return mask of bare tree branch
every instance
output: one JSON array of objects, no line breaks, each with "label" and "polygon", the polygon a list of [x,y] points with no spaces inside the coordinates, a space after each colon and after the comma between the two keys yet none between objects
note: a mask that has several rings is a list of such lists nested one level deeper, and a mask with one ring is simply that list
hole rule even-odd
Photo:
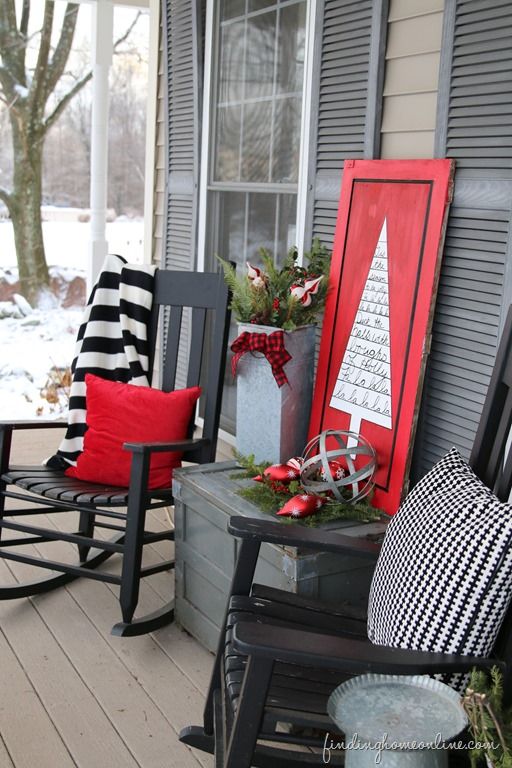
[{"label": "bare tree branch", "polygon": [[30,12],[30,0],[23,0],[22,14],[21,18],[20,27],[20,32],[26,40],[27,37]]},{"label": "bare tree branch", "polygon": [[24,83],[25,72],[24,65],[24,59],[25,55],[24,42],[21,38],[16,25],[16,13],[14,0],[2,0],[0,3],[0,54],[6,66],[11,72],[18,82]]},{"label": "bare tree branch", "polygon": [[31,102],[35,106],[36,110],[44,109],[44,105],[45,99],[40,96],[45,93],[44,83],[47,75],[48,60],[49,58],[54,12],[54,5],[53,0],[45,0],[44,16],[41,31],[41,38],[36,66],[30,91]]},{"label": "bare tree branch", "polygon": [[114,42],[113,49],[115,53],[116,50],[130,35],[132,31],[137,23],[139,18],[142,14],[141,11],[138,11],[133,21],[129,26],[123,35]]},{"label": "bare tree branch", "polygon": [[4,202],[6,206],[10,209],[10,207],[12,203],[12,197],[10,193],[5,189],[1,187],[0,188],[0,200]]},{"label": "bare tree branch", "polygon": [[77,3],[68,2],[66,8],[62,25],[59,39],[53,55],[49,64],[46,80],[45,89],[46,98],[52,92],[63,73],[67,62],[72,45],[75,31],[79,7]]},{"label": "bare tree branch", "polygon": [[15,4],[14,0],[3,0],[2,4],[1,13],[2,23],[8,31],[13,32],[17,31],[16,22],[16,13]]},{"label": "bare tree branch", "polygon": [[5,103],[12,105],[16,102],[19,97],[19,93],[17,93],[16,88],[17,83],[13,75],[8,68],[0,66],[0,92],[3,92],[4,99]]},{"label": "bare tree branch", "polygon": [[[67,105],[72,99],[91,79],[93,75],[92,70],[83,77],[64,95],[52,112],[45,121],[44,126],[46,131],[56,122]],[[116,40],[113,46],[114,51],[128,38],[142,13],[139,11],[132,22],[122,36]],[[78,11],[78,5],[72,3],[68,3],[68,8],[74,6]],[[72,42],[72,35],[70,42]]]},{"label": "bare tree branch", "polygon": [[11,111],[17,113],[15,114],[19,114],[15,107],[16,102],[18,98],[18,96],[16,96],[10,101],[0,95],[0,102],[6,105],[7,110],[11,112]]},{"label": "bare tree branch", "polygon": [[44,130],[47,131],[57,120],[67,105],[73,98],[86,84],[92,77],[92,72],[90,71],[85,76],[75,83],[75,84],[60,100],[52,112],[46,119],[44,123]]}]

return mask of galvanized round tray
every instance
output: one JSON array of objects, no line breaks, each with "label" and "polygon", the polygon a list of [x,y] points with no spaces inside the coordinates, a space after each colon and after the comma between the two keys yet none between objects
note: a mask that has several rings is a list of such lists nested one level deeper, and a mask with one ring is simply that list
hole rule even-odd
[{"label": "galvanized round tray", "polygon": [[347,736],[357,733],[359,741],[374,743],[384,738],[388,744],[397,743],[404,744],[413,743],[436,744],[454,737],[463,730],[467,723],[467,718],[457,692],[448,686],[427,676],[404,676],[370,674],[354,678],[342,684],[333,692],[328,701],[328,714]]}]

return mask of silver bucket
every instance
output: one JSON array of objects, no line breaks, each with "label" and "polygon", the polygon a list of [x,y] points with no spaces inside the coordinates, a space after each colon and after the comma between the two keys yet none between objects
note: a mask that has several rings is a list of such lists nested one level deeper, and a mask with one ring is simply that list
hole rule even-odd
[{"label": "silver bucket", "polygon": [[[290,383],[279,387],[274,378],[270,364],[262,354],[246,352],[239,361],[237,371],[237,400],[236,443],[237,451],[246,456],[253,454],[256,462],[269,461],[273,463],[280,463],[302,453],[307,441],[313,387],[316,328],[313,324],[284,332],[284,346],[293,358],[283,367]],[[279,328],[248,324],[240,324],[238,328],[239,334],[245,331],[270,334]]]}]

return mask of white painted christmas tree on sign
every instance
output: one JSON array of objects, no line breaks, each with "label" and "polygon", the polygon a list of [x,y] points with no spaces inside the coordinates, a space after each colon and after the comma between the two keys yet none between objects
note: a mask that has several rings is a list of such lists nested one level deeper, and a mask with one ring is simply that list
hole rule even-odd
[{"label": "white painted christmas tree on sign", "polygon": [[391,347],[389,317],[389,281],[386,219],[384,220],[362,295],[348,341],[330,403],[331,407],[351,414],[350,431],[359,434],[361,419],[366,420],[390,429],[392,424],[391,375]]}]

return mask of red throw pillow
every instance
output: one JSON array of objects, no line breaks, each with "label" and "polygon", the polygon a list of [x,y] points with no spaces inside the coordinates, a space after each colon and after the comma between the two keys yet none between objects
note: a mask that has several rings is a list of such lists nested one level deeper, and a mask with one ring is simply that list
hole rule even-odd
[{"label": "red throw pillow", "polygon": [[[202,392],[199,386],[167,393],[148,387],[108,381],[91,374],[85,374],[86,385],[87,429],[84,439],[83,451],[78,458],[77,465],[66,470],[65,474],[81,480],[115,486],[128,487],[132,454],[121,447],[126,442],[167,442],[187,438],[187,429],[197,400]],[[150,464],[149,488],[171,487],[172,469],[181,465],[182,452],[153,453]]]}]

